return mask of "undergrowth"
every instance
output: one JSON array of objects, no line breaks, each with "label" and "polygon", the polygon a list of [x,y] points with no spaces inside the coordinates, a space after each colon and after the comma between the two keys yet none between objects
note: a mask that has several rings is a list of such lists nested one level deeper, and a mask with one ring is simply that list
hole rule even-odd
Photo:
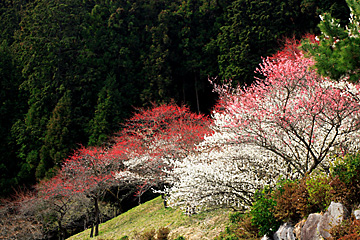
[{"label": "undergrowth", "polygon": [[[254,195],[254,201],[248,212],[244,214],[237,213],[230,215],[230,222],[225,231],[221,233],[217,240],[228,240],[257,239],[265,234],[270,235],[277,230],[280,225],[285,222],[289,222],[295,224],[312,213],[325,211],[332,201],[342,203],[348,209],[352,209],[360,203],[360,153],[339,158],[336,158],[328,172],[315,172],[297,180],[280,180],[275,188],[265,187]],[[348,240],[351,239],[360,239],[360,221],[352,218],[346,220],[340,225],[336,226],[331,229],[331,233],[334,239]]]}]

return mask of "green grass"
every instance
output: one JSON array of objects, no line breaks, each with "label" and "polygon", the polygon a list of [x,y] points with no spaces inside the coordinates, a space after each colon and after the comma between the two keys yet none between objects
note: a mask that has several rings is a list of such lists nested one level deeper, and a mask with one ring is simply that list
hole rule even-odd
[{"label": "green grass", "polygon": [[[109,239],[117,240],[124,236],[128,236],[130,240],[133,239],[138,239],[137,234],[153,229],[157,230],[162,227],[168,227],[170,230],[169,239],[174,239],[181,235],[187,239],[212,239],[222,231],[223,231],[228,222],[229,211],[221,209],[217,210],[204,212],[190,216],[185,215],[180,209],[164,208],[163,205],[162,199],[159,197],[134,208],[123,214],[100,225],[99,230],[99,236],[91,239],[102,240]],[[84,240],[89,239],[90,231],[89,229],[85,231],[69,238],[70,240],[80,239]]]}]

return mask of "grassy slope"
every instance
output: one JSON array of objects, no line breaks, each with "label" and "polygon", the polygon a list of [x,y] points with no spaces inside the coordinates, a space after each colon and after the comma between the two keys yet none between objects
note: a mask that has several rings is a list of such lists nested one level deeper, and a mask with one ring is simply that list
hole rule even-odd
[{"label": "grassy slope", "polygon": [[[183,236],[187,239],[212,239],[220,233],[224,229],[228,222],[228,218],[229,212],[225,210],[218,210],[205,212],[191,216],[184,215],[180,209],[164,208],[162,204],[162,199],[159,197],[155,199],[134,208],[123,214],[100,225],[99,232],[99,237],[90,239],[104,240],[105,239],[119,239],[125,235],[129,237],[129,239],[137,239],[136,234],[153,229],[158,229],[161,227],[167,227],[171,230],[169,239],[174,239],[179,236]],[[70,240],[81,239],[89,239],[90,229],[69,238]]]}]

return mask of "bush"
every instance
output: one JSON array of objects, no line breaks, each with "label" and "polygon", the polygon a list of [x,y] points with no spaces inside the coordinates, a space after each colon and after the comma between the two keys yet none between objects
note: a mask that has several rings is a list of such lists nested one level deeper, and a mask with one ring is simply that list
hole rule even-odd
[{"label": "bush", "polygon": [[332,199],[331,196],[332,188],[330,184],[331,180],[332,179],[328,176],[324,174],[320,174],[310,177],[308,177],[306,181],[307,189],[309,196],[308,200],[309,204],[313,205],[313,206],[316,211],[322,211],[326,209],[330,204]]},{"label": "bush", "polygon": [[173,240],[184,240],[186,239],[182,236],[180,236],[175,239]]},{"label": "bush", "polygon": [[218,237],[215,238],[215,240],[233,240],[248,239],[246,240],[258,239],[259,235],[258,236],[259,229],[251,223],[251,216],[249,213],[243,214],[238,212],[236,213],[230,214],[230,222],[229,226],[226,227],[225,231],[221,233]]},{"label": "bush", "polygon": [[299,181],[284,181],[280,182],[279,187],[272,193],[272,197],[277,204],[272,211],[276,219],[286,222],[287,221],[291,221],[295,222],[306,216],[313,211],[308,203],[308,197],[309,197],[304,179]]},{"label": "bush", "polygon": [[360,153],[356,153],[358,154],[349,154],[342,158],[338,158],[334,163],[332,167],[331,168],[331,172],[333,176],[338,176],[340,180],[346,184],[353,184],[358,188],[360,188],[360,174],[359,176],[360,170]]},{"label": "bush", "polygon": [[278,229],[281,223],[278,219],[276,219],[271,209],[273,209],[277,204],[275,200],[271,198],[270,192],[269,188],[265,187],[263,191],[257,191],[255,195],[255,201],[252,206],[250,211],[251,219],[251,223],[259,229],[259,233],[261,236],[266,234],[269,235]]},{"label": "bush", "polygon": [[157,240],[167,240],[168,238],[168,234],[169,236],[170,230],[166,227],[162,227],[158,229],[157,234]]},{"label": "bush", "polygon": [[360,240],[360,234],[359,236],[360,230],[360,220],[357,220],[353,217],[345,220],[340,224],[331,228],[330,233],[332,235],[333,239],[346,240]]},{"label": "bush", "polygon": [[[334,192],[337,198],[343,198],[342,201],[346,201],[343,203],[349,206],[360,202],[360,153],[351,155],[347,155],[343,158],[338,159],[331,168],[331,172],[333,177],[338,177],[338,180],[333,183],[334,187],[340,187]],[[344,184],[339,184],[340,181]]]}]

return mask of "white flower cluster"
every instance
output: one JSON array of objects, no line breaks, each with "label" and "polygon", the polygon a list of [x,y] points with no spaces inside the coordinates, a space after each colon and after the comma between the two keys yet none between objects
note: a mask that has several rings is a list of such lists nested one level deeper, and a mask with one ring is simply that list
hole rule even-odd
[{"label": "white flower cluster", "polygon": [[[256,190],[265,185],[274,185],[276,181],[274,177],[286,172],[285,167],[276,155],[269,152],[265,153],[258,147],[245,144],[238,144],[231,145],[221,144],[215,147],[212,143],[212,149],[204,150],[204,142],[202,145],[201,152],[192,154],[183,161],[176,164],[173,174],[177,176],[179,180],[175,182],[170,191],[169,203],[173,206],[178,205],[182,206],[186,211],[188,208],[197,209],[219,207],[229,207],[240,210],[248,207]],[[213,135],[206,140],[214,143],[219,135]]]},{"label": "white flower cluster", "polygon": [[267,78],[244,90],[234,91],[226,90],[225,95],[230,92],[233,96],[226,96],[222,110],[214,113],[213,135],[205,137],[204,141],[198,145],[197,152],[191,154],[182,161],[175,162],[173,171],[174,185],[170,190],[170,204],[182,206],[186,209],[196,209],[224,206],[239,209],[245,208],[252,202],[252,197],[256,190],[268,185],[273,186],[279,178],[298,178],[318,168],[327,169],[331,157],[357,151],[360,144],[360,95],[359,86],[345,82],[334,83],[317,75],[315,71],[308,68],[313,62],[299,54],[295,59],[279,61],[265,60],[261,70]]}]

